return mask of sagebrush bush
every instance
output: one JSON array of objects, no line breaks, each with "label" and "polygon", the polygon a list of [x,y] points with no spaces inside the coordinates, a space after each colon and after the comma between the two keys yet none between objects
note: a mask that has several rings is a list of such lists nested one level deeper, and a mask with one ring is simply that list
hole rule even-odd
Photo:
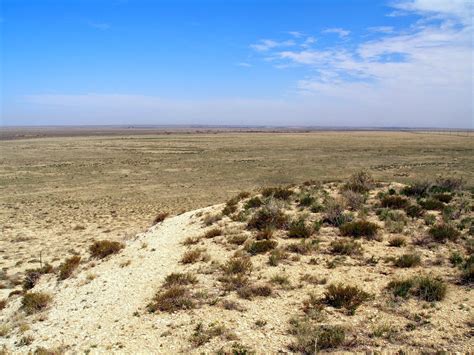
[{"label": "sagebrush bush", "polygon": [[333,349],[343,345],[345,338],[345,330],[342,326],[320,325],[314,325],[311,321],[304,319],[292,319],[290,322],[290,333],[295,336],[295,341],[289,345],[289,349],[293,352],[297,352],[302,354],[315,355],[320,350]]},{"label": "sagebrush bush", "polygon": [[230,259],[223,265],[223,272],[229,275],[236,274],[247,274],[251,272],[253,267],[250,258],[246,257],[235,257],[235,256]]},{"label": "sagebrush bush", "polygon": [[190,309],[195,307],[195,302],[191,293],[186,287],[181,286],[172,286],[161,291],[156,294],[151,303],[148,304],[147,308],[149,312],[153,313],[158,311],[167,312],[171,313],[179,310],[183,310]]},{"label": "sagebrush bush", "polygon": [[325,212],[324,216],[323,221],[324,222],[337,227],[352,220],[351,215],[344,213],[344,206],[342,202],[334,199],[327,199],[325,202]]},{"label": "sagebrush bush", "polygon": [[359,237],[364,237],[368,239],[373,239],[376,237],[379,227],[376,223],[360,220],[358,221],[350,222],[343,225],[339,227],[342,235],[346,236],[350,236],[358,238]]},{"label": "sagebrush bush", "polygon": [[97,241],[92,244],[89,249],[90,252],[92,257],[101,259],[113,254],[115,254],[125,247],[126,246],[122,243],[116,241],[104,240],[100,240],[102,241]]},{"label": "sagebrush bush", "polygon": [[406,298],[411,295],[423,300],[430,302],[439,301],[445,298],[447,287],[445,282],[438,278],[427,275],[422,275],[400,280],[395,280],[390,282],[387,287],[391,291],[394,296],[399,297]]},{"label": "sagebrush bush", "polygon": [[263,207],[259,210],[255,212],[248,223],[248,228],[253,229],[261,230],[268,229],[283,229],[287,227],[288,221],[288,216],[282,212],[278,206],[274,205],[268,205]]},{"label": "sagebrush bush", "polygon": [[301,218],[299,218],[299,219],[291,221],[288,228],[288,237],[291,238],[307,238],[311,236],[313,232],[313,231],[312,227],[307,225],[305,219]]},{"label": "sagebrush bush", "polygon": [[190,273],[172,273],[167,276],[166,277],[163,286],[165,288],[169,288],[175,286],[184,286],[192,284],[196,284],[198,281],[195,275],[194,275]]},{"label": "sagebrush bush", "polygon": [[381,202],[381,206],[387,208],[399,209],[403,209],[407,207],[409,203],[408,199],[404,197],[396,195],[387,195],[382,198]]},{"label": "sagebrush bush", "polygon": [[246,251],[252,255],[260,254],[265,253],[277,247],[278,244],[279,243],[273,240],[258,240],[251,243],[246,246]]},{"label": "sagebrush bush", "polygon": [[347,206],[352,210],[359,210],[364,204],[366,199],[364,195],[360,193],[352,191],[353,190],[342,190],[342,195],[345,200]]},{"label": "sagebrush bush", "polygon": [[309,254],[318,249],[318,242],[315,240],[308,240],[304,239],[300,241],[300,242],[288,244],[286,247],[287,250],[294,253],[305,255]]},{"label": "sagebrush bush", "polygon": [[190,264],[195,263],[199,261],[205,261],[208,259],[208,255],[205,253],[203,249],[192,249],[187,251],[183,254],[181,259],[181,263],[186,264]]},{"label": "sagebrush bush", "polygon": [[339,240],[335,241],[332,241],[330,245],[330,249],[333,254],[346,255],[352,255],[361,254],[362,250],[362,247],[360,243],[352,240]]},{"label": "sagebrush bush", "polygon": [[389,241],[389,246],[394,247],[401,247],[406,245],[406,240],[404,237],[398,236],[394,236],[396,237],[392,237]]},{"label": "sagebrush bush", "polygon": [[444,209],[445,205],[444,203],[436,199],[430,198],[427,199],[418,201],[420,202],[419,203],[424,209],[429,210],[438,210],[440,211]]},{"label": "sagebrush bush", "polygon": [[43,310],[51,303],[52,297],[46,293],[38,292],[28,292],[24,294],[21,303],[21,308],[28,314],[32,314]]},{"label": "sagebrush bush", "polygon": [[58,278],[60,280],[64,280],[70,277],[74,271],[79,265],[81,260],[81,256],[73,256],[70,258],[66,259],[63,263],[59,265],[58,269],[59,273]]},{"label": "sagebrush bush", "polygon": [[474,283],[474,255],[472,255],[463,263],[462,268],[461,279],[462,283],[469,284]]},{"label": "sagebrush bush", "polygon": [[434,185],[432,189],[432,190],[438,192],[451,192],[456,191],[462,189],[465,183],[465,181],[461,178],[451,177],[447,177],[449,178],[437,178],[435,187]]},{"label": "sagebrush bush", "polygon": [[460,232],[454,227],[448,224],[442,223],[441,224],[437,224],[430,228],[428,232],[429,232],[429,234],[435,241],[440,242],[444,242],[448,240],[453,241],[457,239],[460,234]]},{"label": "sagebrush bush", "polygon": [[364,302],[370,299],[370,295],[366,292],[356,286],[345,285],[341,284],[332,284],[328,286],[324,296],[323,302],[335,308],[343,308],[347,309],[350,313],[354,313],[357,308]]},{"label": "sagebrush bush", "polygon": [[406,205],[405,211],[407,215],[408,216],[412,218],[418,218],[423,216],[425,211],[424,210],[421,206],[415,204],[411,204],[407,206]]},{"label": "sagebrush bush", "polygon": [[417,198],[426,196],[431,185],[429,182],[416,182],[408,186],[405,186],[401,191],[401,193],[408,196],[412,196]]},{"label": "sagebrush bush", "polygon": [[269,187],[271,188],[266,188],[262,190],[262,195],[265,197],[271,197],[282,200],[287,200],[293,195],[293,191],[289,189],[280,187]]},{"label": "sagebrush bush", "polygon": [[261,197],[256,196],[248,200],[244,205],[244,209],[248,209],[261,207],[263,205],[263,201],[259,198]]},{"label": "sagebrush bush", "polygon": [[372,176],[369,172],[365,171],[359,171],[351,175],[347,183],[343,187],[344,189],[352,191],[358,193],[364,193],[368,192],[375,187],[375,182]]},{"label": "sagebrush bush", "polygon": [[453,195],[452,194],[444,193],[437,193],[432,195],[433,198],[444,203],[450,203],[453,197]]},{"label": "sagebrush bush", "polygon": [[395,259],[394,264],[395,266],[403,268],[408,268],[420,265],[421,263],[421,257],[419,254],[415,253],[407,253],[409,254],[404,254]]},{"label": "sagebrush bush", "polygon": [[159,212],[155,217],[152,223],[152,225],[155,225],[159,223],[164,221],[169,215],[169,213],[167,212]]},{"label": "sagebrush bush", "polygon": [[263,284],[251,285],[249,284],[247,285],[237,289],[237,294],[242,298],[247,299],[251,299],[254,297],[267,297],[272,295],[273,291],[273,290],[271,286],[267,284]]},{"label": "sagebrush bush", "polygon": [[307,193],[305,194],[303,194],[299,199],[299,206],[303,207],[307,207],[312,205],[316,200],[314,197]]}]

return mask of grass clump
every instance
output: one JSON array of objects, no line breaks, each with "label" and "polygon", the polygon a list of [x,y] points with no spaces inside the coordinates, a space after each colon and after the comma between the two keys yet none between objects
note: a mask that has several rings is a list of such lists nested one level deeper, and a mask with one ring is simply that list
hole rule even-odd
[{"label": "grass clump", "polygon": [[270,228],[259,231],[255,236],[256,240],[269,240],[273,238],[274,230]]},{"label": "grass clump", "polygon": [[392,281],[387,285],[387,287],[395,297],[407,298],[411,295],[428,302],[441,301],[446,296],[447,288],[445,282],[440,279],[427,275]]},{"label": "grass clump", "polygon": [[443,243],[447,241],[448,240],[453,241],[457,239],[460,234],[460,233],[457,229],[452,226],[448,224],[442,223],[435,225],[429,229],[428,233],[435,241]]},{"label": "grass clump", "polygon": [[419,266],[421,263],[421,258],[419,254],[413,253],[407,253],[409,254],[404,254],[399,257],[394,261],[394,265],[401,268],[408,268],[416,266]]},{"label": "grass clump", "polygon": [[289,351],[311,355],[316,354],[320,350],[333,349],[343,345],[345,338],[345,330],[342,326],[318,325],[313,324],[310,320],[306,318],[294,319],[290,320],[290,334],[295,335],[295,341],[289,345]]},{"label": "grass clump", "polygon": [[169,213],[167,212],[159,212],[155,217],[152,223],[152,225],[155,225],[164,221],[169,215]]},{"label": "grass clump", "polygon": [[102,241],[97,241],[92,244],[89,249],[90,253],[91,253],[92,257],[101,259],[113,254],[115,254],[125,247],[124,244],[116,241],[104,240],[100,240]]},{"label": "grass clump", "polygon": [[363,170],[355,173],[351,175],[347,183],[342,187],[346,190],[349,190],[358,193],[366,193],[375,187],[375,182],[372,176],[369,172]]},{"label": "grass clump", "polygon": [[429,210],[438,210],[440,211],[444,209],[445,205],[444,203],[436,199],[432,198],[427,198],[429,199],[421,200],[420,199],[419,203],[424,209]]},{"label": "grass clump", "polygon": [[289,226],[288,229],[288,237],[291,238],[307,238],[311,236],[313,232],[313,230],[309,225],[308,227],[304,218],[300,218],[300,219],[292,221]]},{"label": "grass clump", "polygon": [[432,197],[433,198],[444,203],[448,203],[452,201],[453,196],[452,194],[444,193],[435,193],[437,194],[433,194]]},{"label": "grass clump", "polygon": [[203,219],[203,224],[206,226],[210,226],[215,223],[221,220],[222,218],[222,214],[211,214],[209,213],[205,215]]},{"label": "grass clump", "polygon": [[462,283],[467,284],[472,284],[474,281],[474,255],[471,255],[464,263],[462,266],[461,281]]},{"label": "grass clump", "polygon": [[446,178],[439,178],[436,180],[436,184],[430,189],[434,192],[451,192],[456,191],[462,189],[465,183],[463,179],[461,178],[450,177]]},{"label": "grass clump", "polygon": [[250,198],[244,205],[244,209],[249,209],[261,207],[263,205],[263,201],[259,198],[261,197],[255,196],[257,197]]},{"label": "grass clump", "polygon": [[394,236],[396,237],[392,237],[389,241],[389,246],[394,247],[402,247],[406,245],[406,240],[404,237],[398,236]]},{"label": "grass clump", "polygon": [[396,195],[387,195],[382,198],[381,202],[381,206],[387,208],[399,209],[403,209],[407,207],[409,203],[408,199],[404,197]]},{"label": "grass clump", "polygon": [[339,227],[339,226],[352,220],[351,215],[344,213],[344,206],[341,202],[334,199],[327,199],[325,203],[325,207],[324,211],[325,211],[323,222],[327,223],[333,226]]},{"label": "grass clump", "polygon": [[29,292],[24,294],[21,303],[21,307],[28,315],[44,310],[50,303],[52,299],[50,295],[44,293],[38,292]]},{"label": "grass clump", "polygon": [[331,253],[341,255],[352,255],[361,254],[362,250],[362,247],[360,243],[355,241],[349,240],[339,240],[331,242],[330,247]]},{"label": "grass clump", "polygon": [[407,196],[410,196],[418,198],[426,196],[428,192],[431,185],[429,182],[415,182],[409,186],[405,186],[401,191],[401,193]]},{"label": "grass clump", "polygon": [[176,286],[183,286],[195,284],[198,282],[196,276],[190,273],[172,273],[167,276],[166,277],[164,282],[163,287],[168,288]]},{"label": "grass clump", "polygon": [[238,257],[235,256],[229,260],[223,265],[223,269],[224,273],[228,275],[239,274],[248,274],[251,272],[253,267],[250,259],[251,258],[242,256]]},{"label": "grass clump", "polygon": [[29,290],[33,288],[37,283],[43,274],[52,273],[53,271],[53,267],[49,264],[45,264],[45,265],[39,268],[26,270],[26,274],[25,277],[23,281],[23,289],[25,290]]},{"label": "grass clump", "polygon": [[418,218],[423,216],[425,211],[424,210],[422,207],[416,204],[411,204],[405,207],[405,211],[407,215],[408,216],[412,218]]},{"label": "grass clump", "polygon": [[212,339],[216,337],[220,337],[226,340],[236,340],[236,335],[230,331],[224,326],[217,323],[213,323],[206,327],[202,323],[198,323],[194,329],[193,333],[190,338],[191,344],[195,347],[199,347],[207,343]]},{"label": "grass clump", "polygon": [[281,261],[284,260],[288,258],[288,254],[283,250],[279,248],[271,251],[271,252],[268,259],[268,264],[271,266],[278,266]]},{"label": "grass clump", "polygon": [[218,236],[222,235],[222,230],[219,228],[213,228],[206,232],[203,237],[209,239],[214,238]]},{"label": "grass clump", "polygon": [[276,248],[278,244],[279,243],[273,240],[258,240],[251,243],[246,246],[246,251],[252,255],[261,254],[265,253],[271,250]]},{"label": "grass clump", "polygon": [[81,256],[71,256],[73,257],[67,259],[61,264],[60,264],[58,269],[59,271],[58,279],[60,280],[64,280],[70,277],[74,271],[79,265],[81,260]]},{"label": "grass clump", "polygon": [[302,207],[308,207],[312,205],[316,200],[314,197],[309,194],[306,193],[301,196],[299,200],[299,206]]},{"label": "grass clump", "polygon": [[244,286],[237,289],[237,294],[242,298],[247,299],[251,299],[254,297],[268,297],[272,295],[273,291],[272,287],[269,285],[265,284],[251,285],[248,284]]},{"label": "grass clump", "polygon": [[356,286],[345,285],[341,284],[330,284],[325,293],[324,298],[322,302],[331,306],[335,308],[344,308],[352,314],[356,312],[354,311],[364,302],[370,299],[370,295],[366,292]]},{"label": "grass clump", "polygon": [[342,235],[346,236],[350,236],[358,238],[359,237],[364,237],[368,239],[373,239],[376,237],[379,226],[374,223],[362,220],[356,221],[347,223],[339,227]]},{"label": "grass clump", "polygon": [[317,250],[318,246],[318,241],[316,240],[308,240],[304,239],[300,241],[300,242],[288,244],[286,247],[287,250],[293,253],[295,253],[305,255],[311,254],[313,251]]},{"label": "grass clump", "polygon": [[289,198],[293,195],[293,191],[289,189],[280,187],[269,187],[271,188],[267,188],[263,189],[262,194],[265,197],[272,197],[276,199],[285,200],[289,200]]},{"label": "grass clump", "polygon": [[153,313],[158,311],[171,313],[175,312],[179,310],[191,309],[195,307],[195,303],[192,297],[191,293],[185,286],[176,285],[165,289],[157,293],[150,304],[148,304],[147,308],[149,312]]},{"label": "grass clump", "polygon": [[253,229],[261,230],[268,229],[283,229],[287,227],[288,221],[288,216],[284,214],[278,206],[272,204],[263,207],[259,210],[253,215],[248,223],[248,228]]},{"label": "grass clump", "polygon": [[207,261],[209,258],[208,254],[205,253],[204,250],[200,249],[191,249],[193,250],[189,250],[184,253],[181,259],[181,263],[186,264],[190,264],[195,263],[199,261]]}]

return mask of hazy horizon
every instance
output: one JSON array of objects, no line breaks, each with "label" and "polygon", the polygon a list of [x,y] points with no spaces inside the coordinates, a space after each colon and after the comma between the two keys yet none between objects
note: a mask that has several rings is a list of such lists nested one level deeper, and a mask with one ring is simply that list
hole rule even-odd
[{"label": "hazy horizon", "polygon": [[0,28],[2,34],[0,126],[156,125],[259,126],[414,128],[473,128],[473,34],[472,3],[467,0],[422,0],[354,1],[332,0],[263,1],[234,0],[223,3],[215,1],[95,1],[77,0],[65,3],[52,0],[30,1],[4,0],[1,5]]}]

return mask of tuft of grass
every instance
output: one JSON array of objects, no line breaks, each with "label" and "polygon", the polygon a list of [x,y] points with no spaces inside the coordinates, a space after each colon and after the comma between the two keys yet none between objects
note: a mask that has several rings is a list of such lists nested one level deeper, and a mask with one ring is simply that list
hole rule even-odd
[{"label": "tuft of grass", "polygon": [[313,229],[309,226],[307,226],[305,219],[301,218],[300,219],[292,221],[289,226],[288,231],[288,237],[291,238],[307,238],[311,236],[313,232]]},{"label": "tuft of grass", "polygon": [[166,277],[163,286],[164,288],[168,288],[176,286],[183,286],[195,284],[198,282],[196,276],[190,273],[172,273],[167,276]]},{"label": "tuft of grass", "polygon": [[467,284],[472,284],[474,281],[474,255],[471,255],[464,263],[462,266],[461,281],[462,283]]},{"label": "tuft of grass", "polygon": [[155,225],[164,221],[169,215],[169,213],[167,212],[159,212],[154,219],[152,223],[152,225]]},{"label": "tuft of grass", "polygon": [[249,257],[235,257],[235,256],[229,260],[223,265],[223,269],[224,273],[228,275],[237,274],[249,274],[252,270],[253,266],[251,261]]},{"label": "tuft of grass", "polygon": [[215,223],[221,220],[222,218],[222,214],[206,214],[203,219],[203,224],[206,226],[210,226]]},{"label": "tuft of grass", "polygon": [[288,258],[288,254],[283,250],[279,248],[279,249],[273,249],[269,256],[268,263],[271,266],[278,266],[282,259],[283,260],[284,260]]},{"label": "tuft of grass", "polygon": [[215,228],[208,230],[204,235],[203,237],[209,239],[214,238],[218,236],[222,235],[222,230],[219,228]]},{"label": "tuft of grass", "polygon": [[311,253],[316,250],[317,250],[318,246],[318,241],[316,240],[308,240],[304,239],[300,241],[300,242],[288,244],[286,247],[287,250],[294,253],[305,255],[307,255]]},{"label": "tuft of grass", "polygon": [[45,265],[39,268],[34,269],[30,269],[26,271],[25,279],[23,281],[23,289],[25,290],[29,290],[33,288],[39,280],[41,276],[41,275],[54,272],[53,267],[49,264],[45,264]]},{"label": "tuft of grass", "polygon": [[411,204],[405,207],[405,211],[407,215],[408,216],[412,218],[418,218],[423,216],[425,212],[423,208],[420,206],[416,204]]},{"label": "tuft of grass", "polygon": [[461,178],[452,177],[449,177],[445,178],[438,178],[436,181],[436,185],[432,187],[432,191],[441,192],[451,192],[456,191],[462,189],[465,184],[465,181]]},{"label": "tuft of grass", "polygon": [[415,198],[425,197],[427,194],[431,185],[429,182],[419,181],[421,182],[415,182],[409,186],[405,186],[401,191],[401,193],[407,196],[417,197]]},{"label": "tuft of grass", "polygon": [[375,187],[375,183],[374,179],[368,171],[362,170],[351,175],[347,183],[342,187],[346,190],[349,190],[358,193],[366,193]]},{"label": "tuft of grass", "polygon": [[185,287],[179,285],[175,285],[165,289],[157,293],[150,304],[148,304],[147,308],[149,312],[153,313],[159,311],[172,313],[181,310],[191,309],[195,307],[195,302],[190,291]]},{"label": "tuft of grass", "polygon": [[265,253],[271,250],[276,248],[278,244],[279,243],[273,240],[258,240],[251,243],[246,246],[245,250],[252,255],[261,254]]},{"label": "tuft of grass", "polygon": [[272,276],[270,280],[271,283],[279,285],[286,288],[290,287],[291,285],[289,278],[289,276],[285,274],[276,274]]},{"label": "tuft of grass", "polygon": [[258,232],[255,237],[258,240],[268,240],[272,239],[274,232],[274,230],[269,228],[267,229],[265,229]]},{"label": "tuft of grass", "polygon": [[97,241],[92,244],[89,249],[90,253],[91,253],[92,257],[101,259],[113,254],[115,254],[125,247],[124,244],[119,242],[107,240],[100,240],[102,241]]},{"label": "tuft of grass", "polygon": [[259,210],[253,215],[248,223],[248,228],[253,229],[261,230],[268,229],[283,229],[287,227],[288,221],[288,216],[284,214],[278,206],[274,205],[268,205],[263,207]]},{"label": "tuft of grass", "polygon": [[299,199],[299,206],[302,207],[308,207],[312,205],[316,200],[314,197],[307,193],[305,194],[303,194]]},{"label": "tuft of grass", "polygon": [[362,247],[360,243],[352,240],[337,240],[331,242],[330,247],[331,253],[341,255],[352,255],[361,254],[362,252]]},{"label": "tuft of grass", "polygon": [[59,271],[58,279],[60,280],[64,280],[70,277],[74,271],[79,265],[81,260],[81,256],[71,256],[73,257],[67,259],[61,264],[60,264],[58,269]]},{"label": "tuft of grass", "polygon": [[443,210],[446,205],[442,202],[436,199],[432,198],[427,198],[429,199],[421,200],[420,199],[419,203],[424,209],[429,210],[439,210],[439,211]]},{"label": "tuft of grass", "polygon": [[428,233],[435,241],[443,243],[447,241],[447,240],[454,241],[459,237],[460,233],[457,229],[452,226],[448,224],[442,223],[435,225],[429,229]]},{"label": "tuft of grass", "polygon": [[271,286],[266,284],[260,284],[256,285],[246,285],[242,287],[237,289],[237,294],[242,298],[247,299],[251,299],[254,297],[268,297],[272,295],[273,291]]},{"label": "tuft of grass", "polygon": [[345,330],[342,326],[320,325],[316,325],[307,319],[292,319],[290,322],[290,334],[295,335],[295,341],[289,345],[289,349],[294,352],[311,355],[316,354],[320,350],[333,349],[343,345],[345,338]]},{"label": "tuft of grass", "polygon": [[181,263],[186,264],[190,264],[195,263],[199,261],[205,261],[208,259],[208,255],[201,249],[191,249],[193,250],[189,250],[184,253],[181,259]]},{"label": "tuft of grass", "polygon": [[289,189],[280,187],[269,187],[271,188],[266,188],[262,190],[262,195],[265,197],[272,197],[276,199],[285,200],[289,200],[289,198],[293,195],[293,191]]},{"label": "tuft of grass", "polygon": [[220,337],[226,340],[235,340],[237,339],[236,335],[224,326],[218,323],[212,323],[206,327],[202,323],[198,323],[194,329],[193,333],[190,338],[191,344],[195,347],[199,347],[207,343],[212,339],[216,337]]},{"label": "tuft of grass", "polygon": [[263,205],[263,201],[259,198],[261,197],[255,196],[257,197],[250,198],[244,205],[244,209],[248,209],[257,208],[261,207]]},{"label": "tuft of grass", "polygon": [[397,297],[406,298],[409,296],[409,293],[412,288],[414,284],[414,279],[406,279],[402,280],[396,280],[389,282],[388,286],[386,287],[392,292],[393,296]]},{"label": "tuft of grass", "polygon": [[244,244],[247,240],[249,238],[245,235],[243,234],[241,235],[235,235],[229,238],[228,241],[230,243],[236,245],[240,245]]},{"label": "tuft of grass", "polygon": [[395,280],[390,282],[387,287],[395,297],[407,298],[408,296],[412,295],[418,298],[429,302],[440,301],[446,296],[447,288],[445,282],[438,278],[427,275],[423,275],[400,280]]},{"label": "tuft of grass", "polygon": [[28,292],[24,294],[21,303],[21,308],[29,315],[43,310],[51,303],[52,297],[46,293],[38,292]]},{"label": "tuft of grass", "polygon": [[381,206],[387,208],[399,209],[403,209],[407,207],[410,201],[406,198],[398,195],[387,195],[382,198],[381,202]]},{"label": "tuft of grass", "polygon": [[360,221],[349,222],[339,227],[342,235],[346,236],[350,236],[358,238],[359,237],[364,237],[368,239],[373,239],[376,237],[379,226],[374,223],[362,220],[358,220]]},{"label": "tuft of grass", "polygon": [[402,247],[406,245],[406,240],[404,237],[398,236],[394,236],[396,237],[392,237],[389,241],[389,246],[394,247]]},{"label": "tuft of grass", "polygon": [[452,253],[451,254],[449,258],[450,263],[454,266],[458,266],[462,264],[464,261],[463,257],[462,256],[459,252],[456,251]]},{"label": "tuft of grass", "polygon": [[399,257],[394,261],[394,265],[401,268],[408,268],[416,266],[419,266],[421,263],[421,258],[419,254],[415,253],[410,253],[408,254],[404,254]]},{"label": "tuft of grass", "polygon": [[444,203],[450,203],[453,197],[453,195],[452,194],[444,193],[435,193],[437,194],[433,194],[432,197],[433,198]]},{"label": "tuft of grass", "polygon": [[370,299],[370,295],[366,292],[356,286],[345,285],[341,284],[330,284],[325,293],[324,298],[322,302],[331,306],[335,308],[344,308],[348,310],[351,314],[355,313],[355,310],[364,302]]}]

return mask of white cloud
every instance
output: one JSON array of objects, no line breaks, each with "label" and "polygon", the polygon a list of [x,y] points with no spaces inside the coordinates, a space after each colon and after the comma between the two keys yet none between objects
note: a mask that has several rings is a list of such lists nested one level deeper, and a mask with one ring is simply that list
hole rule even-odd
[{"label": "white cloud", "polygon": [[296,38],[300,38],[304,36],[304,34],[298,31],[289,31],[288,34],[289,34]]},{"label": "white cloud", "polygon": [[394,27],[392,26],[376,26],[374,27],[370,27],[367,29],[371,32],[379,33],[388,34],[394,33]]},{"label": "white cloud", "polygon": [[260,52],[264,52],[274,48],[281,47],[286,47],[295,45],[294,41],[289,40],[280,42],[268,39],[262,39],[264,40],[260,40],[257,44],[253,44],[249,46],[255,50]]},{"label": "white cloud", "polygon": [[328,28],[323,31],[323,33],[327,33],[329,34],[333,33],[338,35],[341,38],[347,37],[350,33],[350,31],[340,28]]},{"label": "white cloud", "polygon": [[253,66],[249,63],[245,62],[240,62],[236,64],[238,66],[245,67],[249,67]]}]

